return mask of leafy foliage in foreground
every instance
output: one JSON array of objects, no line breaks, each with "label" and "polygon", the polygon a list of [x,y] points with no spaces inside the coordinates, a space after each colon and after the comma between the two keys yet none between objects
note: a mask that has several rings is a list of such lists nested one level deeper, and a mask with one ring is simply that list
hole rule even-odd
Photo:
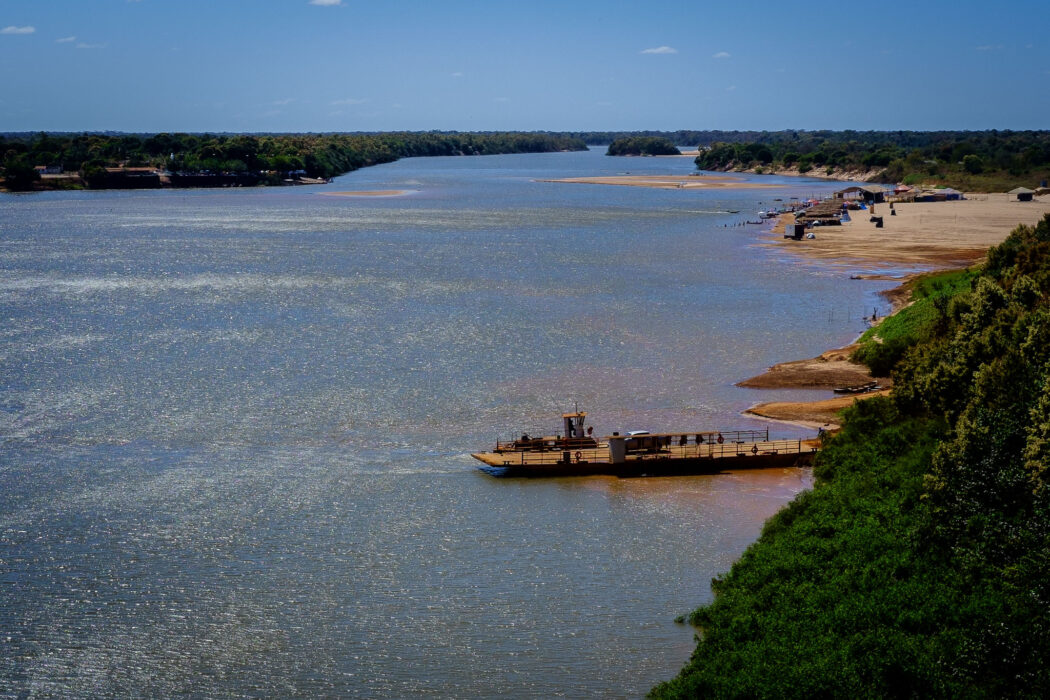
[{"label": "leafy foliage in foreground", "polygon": [[829,441],[815,468],[817,485],[768,522],[760,539],[725,576],[713,582],[716,601],[691,615],[702,636],[689,664],[678,677],[653,689],[652,697],[1046,697],[1050,692],[1050,387],[1050,215],[1034,227],[1020,226],[991,255],[983,273],[939,306],[928,336],[912,345],[896,364],[894,396],[858,402],[848,412],[844,430]]}]

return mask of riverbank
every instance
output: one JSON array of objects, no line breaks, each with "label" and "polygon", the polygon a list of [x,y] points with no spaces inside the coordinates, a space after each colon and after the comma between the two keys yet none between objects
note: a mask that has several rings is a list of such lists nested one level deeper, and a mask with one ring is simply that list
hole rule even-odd
[{"label": "riverbank", "polygon": [[[883,217],[884,227],[879,230],[869,219],[873,212],[865,210],[850,212],[850,220],[839,226],[815,228],[815,238],[796,241],[782,237],[784,228],[792,214],[782,216],[763,244],[782,247],[794,254],[844,266],[863,266],[867,268],[898,268],[902,265],[926,267],[938,271],[964,267],[981,261],[989,248],[1002,242],[1018,224],[1035,225],[1050,209],[1050,201],[1016,202],[1007,195],[991,194],[970,194],[964,201],[894,204],[895,215],[890,216],[888,204],[875,204],[875,214]],[[758,388],[828,389],[877,381],[886,388],[891,384],[888,378],[874,378],[865,366],[848,360],[856,344],[826,352],[815,358],[778,363],[764,373],[740,382],[739,386]],[[886,393],[882,391],[856,395],[838,396],[811,402],[762,402],[744,412],[769,419],[816,427],[838,428],[838,412],[855,401]],[[901,284],[883,293],[896,313],[911,301],[910,281],[917,275],[899,277]],[[853,274],[859,279],[888,279],[880,274]]]},{"label": "riverbank", "polygon": [[775,167],[771,165],[744,168],[734,167],[723,170],[707,171],[714,172],[739,173],[801,177],[837,181],[864,182],[878,182],[882,181],[883,168],[866,169],[834,169],[830,172],[825,168],[811,168],[803,172],[797,166],[787,167]]}]

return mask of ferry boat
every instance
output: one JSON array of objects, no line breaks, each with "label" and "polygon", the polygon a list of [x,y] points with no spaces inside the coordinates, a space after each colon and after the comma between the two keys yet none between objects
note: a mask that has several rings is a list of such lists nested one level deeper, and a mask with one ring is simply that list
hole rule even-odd
[{"label": "ferry boat", "polygon": [[480,469],[494,476],[505,477],[539,477],[605,475],[624,477],[686,475],[713,473],[735,469],[804,466],[810,464],[820,445],[820,439],[770,439],[769,430],[737,430],[654,433],[647,431],[617,432],[595,439],[592,428],[584,428],[586,412],[562,413],[563,433],[536,438],[524,434],[518,439],[497,442],[493,451],[471,454],[483,464]]}]

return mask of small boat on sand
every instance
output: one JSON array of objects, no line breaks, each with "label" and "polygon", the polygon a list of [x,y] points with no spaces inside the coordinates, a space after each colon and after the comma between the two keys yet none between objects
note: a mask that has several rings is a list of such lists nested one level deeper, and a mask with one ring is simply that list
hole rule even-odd
[{"label": "small boat on sand", "polygon": [[858,394],[871,392],[880,390],[881,388],[875,380],[864,384],[834,388],[832,392],[840,394]]}]

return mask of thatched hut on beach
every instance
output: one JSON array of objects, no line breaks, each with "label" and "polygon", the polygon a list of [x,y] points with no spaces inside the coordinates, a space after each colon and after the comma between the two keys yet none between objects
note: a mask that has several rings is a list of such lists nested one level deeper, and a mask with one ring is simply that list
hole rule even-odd
[{"label": "thatched hut on beach", "polygon": [[1018,187],[1006,193],[1012,195],[1016,195],[1017,200],[1023,202],[1032,201],[1035,191],[1024,187]]},{"label": "thatched hut on beach", "polygon": [[853,186],[834,192],[834,198],[841,200],[859,200],[869,203],[880,203],[885,201],[886,189],[877,185],[864,185],[862,186]]}]

